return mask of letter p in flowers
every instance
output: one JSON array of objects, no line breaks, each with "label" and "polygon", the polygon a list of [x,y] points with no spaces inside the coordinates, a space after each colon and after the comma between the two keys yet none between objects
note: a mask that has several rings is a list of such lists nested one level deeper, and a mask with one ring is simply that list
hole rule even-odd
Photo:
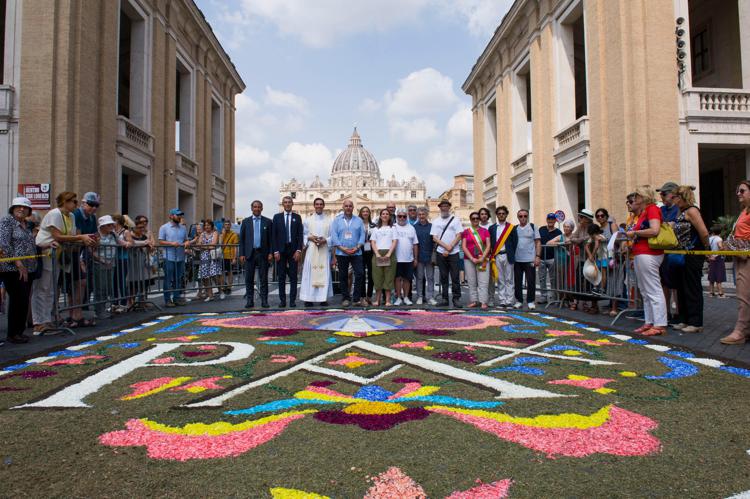
[{"label": "letter p in flowers", "polygon": [[222,345],[231,347],[232,351],[222,357],[201,362],[181,363],[174,363],[158,365],[149,364],[154,360],[169,352],[179,348],[183,345],[176,343],[156,343],[152,348],[117,363],[87,377],[79,382],[72,384],[48,397],[38,401],[14,407],[12,409],[33,408],[57,408],[92,407],[84,402],[84,398],[96,392],[103,387],[139,368],[175,366],[194,367],[219,364],[246,359],[253,353],[254,347],[248,344],[235,342],[205,342],[203,343],[191,343],[191,346],[204,345]]}]

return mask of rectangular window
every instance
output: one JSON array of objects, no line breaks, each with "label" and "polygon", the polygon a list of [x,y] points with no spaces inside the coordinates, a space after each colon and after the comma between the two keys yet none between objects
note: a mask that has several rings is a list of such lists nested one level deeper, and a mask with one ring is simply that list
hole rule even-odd
[{"label": "rectangular window", "polygon": [[416,199],[417,197],[417,192],[415,191],[411,191],[411,197],[412,199]]},{"label": "rectangular window", "polygon": [[711,52],[711,43],[709,27],[708,23],[696,27],[695,32],[691,38],[692,68],[692,77],[698,78],[711,71],[712,67]]},{"label": "rectangular window", "polygon": [[175,89],[175,150],[180,152],[186,156],[192,158],[192,123],[193,97],[192,72],[178,57],[177,62]]},{"label": "rectangular window", "polygon": [[223,167],[222,140],[223,136],[222,131],[222,112],[220,104],[212,99],[211,104],[211,118],[212,164],[212,173],[219,177],[223,177]]}]

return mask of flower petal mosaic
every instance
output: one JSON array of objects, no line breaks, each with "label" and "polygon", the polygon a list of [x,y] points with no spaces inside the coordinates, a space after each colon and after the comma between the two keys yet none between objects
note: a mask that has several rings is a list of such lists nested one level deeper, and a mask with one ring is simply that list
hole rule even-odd
[{"label": "flower petal mosaic", "polygon": [[673,496],[676,491],[701,491],[696,496],[727,497],[750,489],[750,436],[740,415],[746,412],[750,373],[748,369],[544,314],[494,311],[418,311],[291,310],[157,317],[145,324],[87,340],[39,357],[0,367],[0,438],[7,471],[26,470],[2,475],[7,495],[111,496],[126,490],[128,495],[235,496],[286,498],[358,497],[377,498],[428,497],[473,498],[586,496],[641,496],[648,482],[648,496]]}]

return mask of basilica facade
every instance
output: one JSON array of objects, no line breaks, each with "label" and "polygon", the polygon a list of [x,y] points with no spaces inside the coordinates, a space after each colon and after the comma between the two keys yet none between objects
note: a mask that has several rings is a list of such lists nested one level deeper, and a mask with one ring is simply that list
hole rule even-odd
[{"label": "basilica facade", "polygon": [[280,199],[290,195],[294,200],[295,210],[304,216],[314,213],[313,200],[320,197],[326,201],[325,213],[331,215],[340,212],[343,201],[348,199],[354,201],[355,213],[363,206],[371,207],[375,219],[379,210],[386,207],[390,203],[394,203],[397,208],[405,208],[409,205],[427,206],[426,187],[423,181],[414,177],[407,180],[397,180],[394,174],[388,179],[382,179],[377,161],[373,154],[364,148],[360,136],[355,128],[349,142],[347,149],[341,152],[333,163],[330,178],[324,183],[318,176],[308,185],[293,178],[289,181],[281,184]]}]

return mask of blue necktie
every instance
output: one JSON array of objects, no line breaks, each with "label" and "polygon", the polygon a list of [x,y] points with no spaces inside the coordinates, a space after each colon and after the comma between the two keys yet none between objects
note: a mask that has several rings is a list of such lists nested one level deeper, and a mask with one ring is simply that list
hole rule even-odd
[{"label": "blue necktie", "polygon": [[260,220],[260,218],[256,217],[255,217],[254,220],[254,247],[255,249],[260,248],[261,244]]}]

